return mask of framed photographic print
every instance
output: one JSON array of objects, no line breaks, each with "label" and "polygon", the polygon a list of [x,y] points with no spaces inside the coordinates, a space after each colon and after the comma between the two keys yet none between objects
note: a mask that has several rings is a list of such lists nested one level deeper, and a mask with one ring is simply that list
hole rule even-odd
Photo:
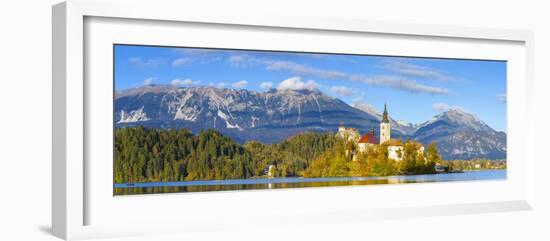
[{"label": "framed photographic print", "polygon": [[308,187],[506,179],[506,60],[472,60],[294,52],[114,44],[114,53],[114,185],[115,195]]},{"label": "framed photographic print", "polygon": [[[273,225],[380,219],[385,215],[393,218],[520,210],[531,210],[534,161],[529,151],[533,140],[529,104],[532,40],[531,32],[331,19],[315,19],[264,14],[245,16],[209,16],[200,10],[175,2],[159,5],[152,3],[134,3],[129,11],[122,2],[69,1],[53,7],[54,141],[53,156],[53,229],[56,236],[71,239],[143,234],[220,230],[241,225]],[[146,9],[157,8],[153,14]]]}]

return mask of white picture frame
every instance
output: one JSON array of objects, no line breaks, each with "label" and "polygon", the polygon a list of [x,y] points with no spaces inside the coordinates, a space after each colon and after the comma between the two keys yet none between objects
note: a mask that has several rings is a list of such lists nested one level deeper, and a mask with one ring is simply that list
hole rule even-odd
[{"label": "white picture frame", "polygon": [[[533,209],[535,161],[532,148],[534,144],[534,132],[530,107],[532,89],[533,33],[526,31],[488,29],[446,26],[364,21],[343,19],[302,18],[298,16],[280,16],[261,13],[252,13],[248,16],[213,16],[190,7],[188,3],[176,1],[156,2],[133,2],[117,1],[103,2],[72,0],[53,6],[53,114],[52,223],[54,235],[64,239],[75,239],[161,233],[202,231],[206,230],[228,228],[243,222],[259,225],[271,225],[275,223],[298,225],[302,222],[337,222],[347,220],[361,220],[522,210]],[[460,199],[448,194],[446,200],[427,202],[413,199],[409,202],[390,202],[381,198],[370,202],[371,208],[360,208],[361,196],[352,196],[353,190],[365,190],[360,187],[241,192],[183,195],[163,195],[116,198],[95,193],[109,193],[102,185],[91,185],[91,180],[96,181],[90,171],[94,166],[90,162],[89,124],[96,107],[90,104],[90,90],[104,87],[86,84],[86,68],[96,68],[87,62],[86,34],[102,33],[100,28],[86,29],[88,19],[111,19],[141,24],[150,23],[149,28],[153,29],[164,24],[205,24],[209,26],[223,26],[224,31],[251,28],[263,31],[275,30],[279,33],[297,31],[306,34],[313,32],[318,35],[327,35],[331,33],[373,34],[401,38],[419,38],[450,43],[459,46],[473,41],[480,47],[486,46],[509,45],[511,55],[502,57],[515,65],[508,81],[509,112],[508,143],[510,159],[521,160],[509,165],[509,180],[502,182],[484,182],[479,189],[468,183],[453,184],[457,194],[466,196]],[[167,210],[184,201],[206,207],[214,200],[223,200],[238,207],[243,200],[252,200],[256,202],[268,202],[279,196],[291,197],[288,194],[300,199],[333,197],[357,199],[346,208],[311,205],[301,210],[284,211],[277,209],[241,214],[234,211],[220,212],[212,219],[200,219],[198,212],[190,215],[197,218],[193,222],[178,219],[176,214],[159,215],[152,212],[146,212],[147,228],[139,228],[132,221],[141,222],[145,219],[117,216],[112,212],[130,213],[140,205],[163,205]],[[379,188],[370,188],[367,193],[392,196],[399,192],[413,196],[419,192],[442,192],[447,184],[434,185],[385,185]],[[124,40],[145,44],[158,44],[162,39],[136,37]],[[96,40],[114,41],[113,34],[103,32],[104,38],[90,38]],[[483,56],[499,58],[497,46]],[[512,190],[490,197],[486,190]],[[175,220],[186,223],[185,227],[168,225]],[[448,52],[449,56],[459,57],[458,53]],[[112,222],[106,220],[109,214],[114,216]],[[138,36],[140,30],[128,30]],[[518,131],[522,124],[530,128]],[[253,209],[260,209],[259,205],[248,205]],[[161,44],[178,44],[168,41]],[[98,221],[90,220],[95,215]],[[159,30],[159,38],[164,34]],[[292,205],[281,206],[288,209]]]}]

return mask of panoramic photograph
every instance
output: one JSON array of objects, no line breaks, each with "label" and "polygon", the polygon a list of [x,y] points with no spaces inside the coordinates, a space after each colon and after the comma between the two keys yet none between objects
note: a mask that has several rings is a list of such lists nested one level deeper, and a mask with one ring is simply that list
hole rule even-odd
[{"label": "panoramic photograph", "polygon": [[507,164],[506,103],[506,61],[433,58],[298,52],[133,45],[114,44],[114,53],[114,113],[113,182],[115,195],[296,188],[491,180],[505,180]]}]

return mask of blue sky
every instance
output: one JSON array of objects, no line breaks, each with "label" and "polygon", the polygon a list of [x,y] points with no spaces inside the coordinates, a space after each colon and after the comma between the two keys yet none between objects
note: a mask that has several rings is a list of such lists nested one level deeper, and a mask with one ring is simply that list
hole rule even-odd
[{"label": "blue sky", "polygon": [[413,123],[420,123],[445,110],[452,109],[461,109],[475,115],[496,130],[506,131],[506,62],[424,58],[370,56],[257,51],[225,50],[144,46],[115,45],[115,90],[121,90],[151,84],[164,84],[184,87],[195,86],[212,86],[260,91],[265,91],[270,88],[289,89],[317,88],[326,94],[340,99],[351,105],[368,105],[380,111],[386,100],[389,113],[392,118]]}]

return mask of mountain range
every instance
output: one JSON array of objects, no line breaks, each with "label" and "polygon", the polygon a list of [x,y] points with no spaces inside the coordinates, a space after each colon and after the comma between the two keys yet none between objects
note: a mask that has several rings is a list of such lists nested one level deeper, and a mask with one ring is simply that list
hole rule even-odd
[{"label": "mountain range", "polygon": [[[139,126],[162,128],[186,128],[196,133],[203,129],[213,128],[231,137],[240,143],[251,140],[257,140],[266,143],[277,143],[293,135],[307,131],[325,132],[330,131],[335,132],[340,124],[358,129],[360,133],[369,132],[373,127],[377,136],[382,115],[368,105],[350,105],[337,98],[331,97],[316,89],[286,90],[274,89],[262,92],[211,87],[178,87],[170,85],[147,85],[115,92],[115,104],[114,123],[116,127]],[[391,119],[392,138],[410,138],[425,144],[435,142],[443,159],[469,159],[473,158],[506,159],[506,134],[495,130],[473,115],[461,110],[448,110],[435,116],[430,120],[416,125]]]}]

